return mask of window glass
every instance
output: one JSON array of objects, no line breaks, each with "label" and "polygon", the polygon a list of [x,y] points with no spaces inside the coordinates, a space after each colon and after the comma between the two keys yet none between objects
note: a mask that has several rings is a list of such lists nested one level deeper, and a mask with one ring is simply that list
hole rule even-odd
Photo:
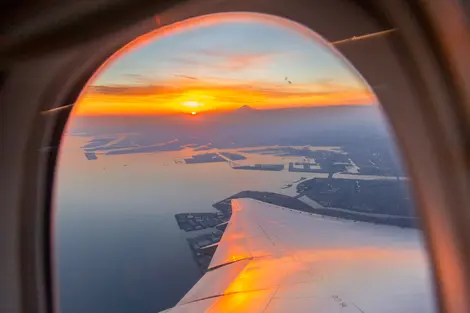
[{"label": "window glass", "polygon": [[335,273],[349,271],[340,285],[344,295],[331,294],[336,302],[345,296],[362,310],[364,306],[378,312],[423,312],[432,310],[432,298],[427,260],[422,243],[408,178],[377,98],[363,79],[335,50],[315,34],[290,21],[268,22],[254,18],[224,19],[219,16],[213,23],[188,22],[177,31],[157,32],[152,40],[121,50],[87,85],[71,116],[63,137],[56,180],[56,252],[61,313],[103,312],[157,312],[174,306],[206,272],[214,252],[200,248],[219,242],[231,214],[230,198],[247,198],[313,214],[316,238],[298,236],[300,241],[318,242],[313,255],[331,257],[335,270],[321,265],[313,270],[326,279],[317,281],[321,288],[335,283]]}]

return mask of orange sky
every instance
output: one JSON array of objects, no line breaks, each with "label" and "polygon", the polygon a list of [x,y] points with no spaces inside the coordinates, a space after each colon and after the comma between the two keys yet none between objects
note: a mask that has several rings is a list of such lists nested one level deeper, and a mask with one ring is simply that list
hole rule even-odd
[{"label": "orange sky", "polygon": [[370,104],[375,102],[375,98],[368,90],[336,87],[322,88],[315,86],[298,86],[294,85],[280,86],[256,83],[235,85],[219,84],[185,84],[173,82],[163,85],[139,86],[90,86],[79,102],[75,113],[82,115],[113,115],[132,114],[136,115],[149,114],[160,114],[183,113],[231,110],[246,105],[259,109],[270,109],[292,107],[356,104]]},{"label": "orange sky", "polygon": [[254,14],[228,14],[197,18],[181,25],[164,27],[135,40],[115,55],[95,75],[80,97],[73,113],[81,115],[138,115],[183,113],[231,110],[246,105],[259,109],[270,109],[290,107],[361,104],[374,104],[378,101],[362,80],[337,53],[316,35],[300,25],[277,18],[268,18]]}]

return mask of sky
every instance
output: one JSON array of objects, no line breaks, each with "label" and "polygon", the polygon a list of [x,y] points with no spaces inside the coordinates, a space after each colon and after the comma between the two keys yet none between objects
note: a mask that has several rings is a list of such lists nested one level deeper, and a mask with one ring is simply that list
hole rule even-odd
[{"label": "sky", "polygon": [[188,23],[176,32],[164,31],[156,31],[151,40],[146,40],[121,51],[101,68],[84,90],[74,113],[81,115],[141,115],[164,114],[196,114],[213,111],[232,110],[245,105],[258,109],[333,105],[368,104],[376,103],[375,97],[351,67],[328,47],[313,36],[307,36],[293,27],[254,19],[225,19],[219,17],[215,23]]}]

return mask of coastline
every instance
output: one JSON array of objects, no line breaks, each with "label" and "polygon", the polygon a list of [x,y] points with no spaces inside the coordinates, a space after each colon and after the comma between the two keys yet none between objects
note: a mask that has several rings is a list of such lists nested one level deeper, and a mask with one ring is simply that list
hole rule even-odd
[{"label": "coastline", "polygon": [[229,200],[239,198],[251,198],[260,201],[292,209],[310,213],[322,216],[326,216],[341,219],[355,221],[406,228],[419,228],[418,223],[418,219],[415,217],[403,216],[391,214],[377,214],[365,212],[348,210],[349,209],[330,208],[326,207],[322,208],[315,208],[302,201],[297,198],[277,193],[245,190],[233,195],[214,204],[213,207],[225,214],[231,214],[231,204]]}]

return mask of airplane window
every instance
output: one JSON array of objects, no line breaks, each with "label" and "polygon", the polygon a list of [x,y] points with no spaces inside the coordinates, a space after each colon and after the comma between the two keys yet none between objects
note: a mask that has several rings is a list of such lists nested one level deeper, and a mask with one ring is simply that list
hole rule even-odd
[{"label": "airplane window", "polygon": [[85,88],[69,120],[61,145],[55,190],[55,251],[60,313],[102,312],[157,312],[182,304],[191,312],[205,311],[252,310],[257,307],[272,312],[309,308],[324,312],[433,312],[434,306],[430,273],[411,193],[409,180],[385,117],[373,92],[364,80],[334,48],[313,32],[290,21],[250,14],[214,18],[207,23],[191,20],[170,31],[156,31],[153,38],[121,50],[94,77]]}]

